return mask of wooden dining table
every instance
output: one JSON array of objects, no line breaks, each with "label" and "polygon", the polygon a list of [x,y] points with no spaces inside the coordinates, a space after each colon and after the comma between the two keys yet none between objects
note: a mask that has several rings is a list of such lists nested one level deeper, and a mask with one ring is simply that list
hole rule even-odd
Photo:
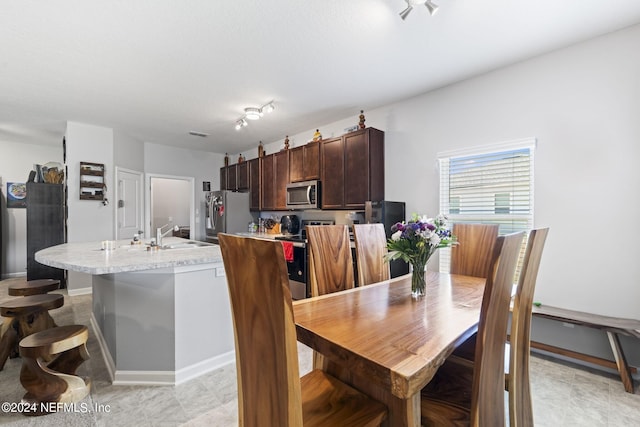
[{"label": "wooden dining table", "polygon": [[386,404],[389,409],[388,426],[420,426],[420,390],[431,380],[438,368],[457,346],[477,330],[484,289],[485,279],[473,277],[428,271],[426,295],[418,300],[411,297],[411,274],[363,287],[294,302],[293,307],[298,341],[326,356],[325,370],[370,396]]}]

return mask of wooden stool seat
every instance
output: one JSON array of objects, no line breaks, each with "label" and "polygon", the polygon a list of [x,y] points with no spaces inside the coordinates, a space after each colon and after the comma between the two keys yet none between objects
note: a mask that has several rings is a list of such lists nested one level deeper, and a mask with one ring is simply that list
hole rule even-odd
[{"label": "wooden stool seat", "polygon": [[63,306],[64,302],[64,296],[60,294],[43,294],[39,295],[34,295],[18,298],[16,298],[6,301],[0,305],[0,315],[3,317],[12,317],[28,315],[35,311],[56,309]]},{"label": "wooden stool seat", "polygon": [[[78,402],[88,395],[90,390],[90,380],[76,376],[76,370],[89,356],[85,345],[88,339],[88,327],[81,325],[69,325],[53,328],[35,333],[23,339],[20,343],[20,355],[24,358],[20,376],[21,383],[27,391],[23,398],[24,402],[37,404],[38,408],[42,409],[41,402],[58,402],[67,403]],[[45,411],[33,415],[45,415]]]},{"label": "wooden stool seat", "polygon": [[28,296],[32,295],[45,294],[51,291],[59,289],[60,285],[60,280],[50,279],[38,279],[40,280],[22,281],[8,286],[8,294],[12,296]]},{"label": "wooden stool seat", "polygon": [[0,330],[0,370],[2,370],[8,356],[15,357],[19,356],[18,345],[20,340],[34,333],[58,326],[48,312],[51,310],[63,306],[64,302],[64,296],[59,294],[41,294],[15,298],[5,302],[0,305],[0,315],[4,318]]}]

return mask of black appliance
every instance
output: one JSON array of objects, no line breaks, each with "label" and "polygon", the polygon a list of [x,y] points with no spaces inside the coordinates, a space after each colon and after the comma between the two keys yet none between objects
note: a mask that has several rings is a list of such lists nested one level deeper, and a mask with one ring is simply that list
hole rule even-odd
[{"label": "black appliance", "polygon": [[289,235],[298,235],[300,232],[300,223],[299,219],[297,215],[283,215],[280,220],[281,225],[280,229],[282,234]]},{"label": "black appliance", "polygon": [[[406,219],[405,202],[381,201],[367,201],[365,204],[365,223],[383,223],[387,239],[391,237],[391,228],[395,223],[405,221]],[[398,259],[390,262],[390,267],[391,279],[409,273],[409,265],[405,261]]]}]

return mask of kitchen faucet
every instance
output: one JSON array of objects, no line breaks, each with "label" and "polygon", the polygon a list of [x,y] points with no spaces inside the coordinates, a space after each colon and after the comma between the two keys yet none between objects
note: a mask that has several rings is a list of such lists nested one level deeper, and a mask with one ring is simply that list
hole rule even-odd
[{"label": "kitchen faucet", "polygon": [[168,234],[173,231],[179,231],[179,227],[177,225],[163,233],[162,230],[165,227],[170,225],[170,223],[169,223],[157,228],[156,233],[156,245],[160,247],[162,247],[162,238],[164,237]]}]

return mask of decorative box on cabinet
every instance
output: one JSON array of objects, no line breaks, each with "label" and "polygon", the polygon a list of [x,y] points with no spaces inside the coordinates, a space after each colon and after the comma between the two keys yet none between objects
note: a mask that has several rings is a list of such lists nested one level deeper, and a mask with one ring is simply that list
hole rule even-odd
[{"label": "decorative box on cabinet", "polygon": [[60,244],[65,243],[65,222],[64,189],[62,184],[56,184],[27,182],[27,210],[26,214],[27,232],[27,280],[34,280],[47,278],[60,280],[63,285],[65,280],[64,270],[39,264],[35,259],[35,253],[39,250]]},{"label": "decorative box on cabinet", "polygon": [[104,174],[105,169],[104,164],[98,163],[80,162],[79,184],[80,188],[80,200],[104,200],[106,188]]}]

